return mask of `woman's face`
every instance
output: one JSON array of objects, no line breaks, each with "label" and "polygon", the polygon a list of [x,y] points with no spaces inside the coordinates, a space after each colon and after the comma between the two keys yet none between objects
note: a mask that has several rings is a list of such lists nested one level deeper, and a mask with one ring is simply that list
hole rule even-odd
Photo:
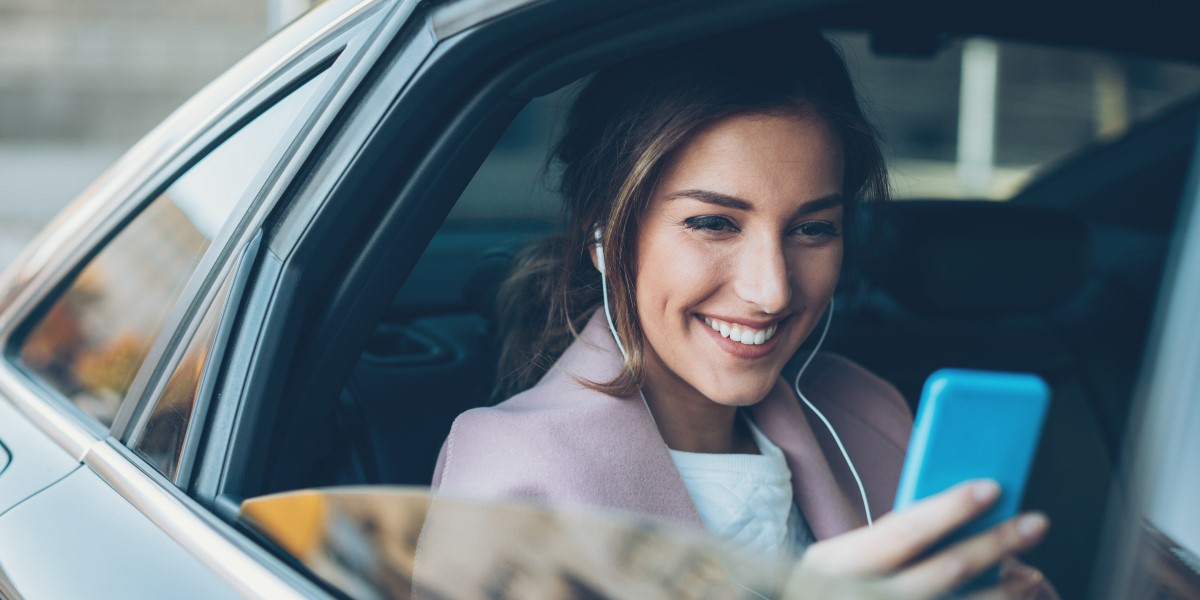
[{"label": "woman's face", "polygon": [[818,323],[834,291],[843,255],[843,162],[838,141],[823,119],[810,113],[801,115],[738,115],[721,120],[697,134],[677,154],[659,182],[642,221],[637,242],[636,298],[638,314],[647,342],[647,383],[656,397],[703,398],[728,406],[750,405],[762,399],[778,378],[785,364]]}]

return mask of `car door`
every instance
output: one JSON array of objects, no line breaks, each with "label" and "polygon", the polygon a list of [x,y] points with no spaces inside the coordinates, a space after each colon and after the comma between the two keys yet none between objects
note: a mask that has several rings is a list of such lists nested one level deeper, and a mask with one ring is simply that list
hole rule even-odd
[{"label": "car door", "polygon": [[[1092,589],[1097,597],[1112,598],[1144,597],[1167,598],[1195,598],[1200,592],[1200,514],[1196,510],[1196,497],[1200,490],[1200,367],[1200,249],[1200,157],[1194,149],[1173,237],[1172,252],[1159,296],[1152,333],[1140,379],[1118,479],[1110,497],[1105,539]],[[1199,139],[1194,124],[1191,129],[1191,140]]]},{"label": "car door", "polygon": [[[220,334],[233,316],[239,274],[260,246],[257,228],[329,122],[328,109],[389,11],[396,7],[380,2],[330,2],[289,27],[209,87],[128,154],[47,230],[6,276],[0,333],[5,349],[0,374],[0,595],[15,597],[220,597],[251,593],[282,597],[319,593],[302,580],[288,580],[287,569],[263,567],[270,555],[240,552],[223,531],[180,490],[191,473],[198,424],[204,423],[201,380],[221,358]],[[215,565],[197,547],[234,558]]]}]

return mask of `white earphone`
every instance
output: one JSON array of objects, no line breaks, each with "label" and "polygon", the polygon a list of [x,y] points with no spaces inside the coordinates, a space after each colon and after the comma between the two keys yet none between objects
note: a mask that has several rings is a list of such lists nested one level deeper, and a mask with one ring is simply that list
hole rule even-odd
[{"label": "white earphone", "polygon": [[[873,529],[873,521],[869,504],[862,481],[840,438],[829,421],[807,398],[800,389],[800,381],[803,374],[813,359],[826,338],[832,319],[835,301],[831,297],[828,309],[828,315],[820,337],[812,351],[797,373],[794,382],[794,389],[797,395],[810,410],[815,413],[831,434],[848,466],[860,492],[868,527]],[[598,226],[594,229],[596,266],[601,276],[603,305],[606,318],[613,338],[623,358],[629,359],[616,329],[609,306],[602,240],[602,227]],[[641,397],[646,404],[644,393]],[[646,406],[649,413],[648,402]]]},{"label": "white earphone", "polygon": [[[596,267],[600,273],[602,284],[602,293],[604,312],[613,338],[623,358],[627,360],[628,355],[621,341],[616,329],[611,313],[608,298],[606,278],[606,273],[602,240],[602,228],[597,226],[594,230],[596,261]],[[643,399],[645,403],[644,394]]]},{"label": "white earphone", "polygon": [[794,382],[794,391],[803,402],[821,421],[829,431],[847,464],[859,490],[868,527],[873,529],[873,521],[868,499],[861,479],[845,447],[828,419],[811,403],[800,389],[800,381],[805,371],[823,343],[830,327],[834,309],[834,300],[831,296],[828,310],[828,317],[817,344],[797,373]]}]

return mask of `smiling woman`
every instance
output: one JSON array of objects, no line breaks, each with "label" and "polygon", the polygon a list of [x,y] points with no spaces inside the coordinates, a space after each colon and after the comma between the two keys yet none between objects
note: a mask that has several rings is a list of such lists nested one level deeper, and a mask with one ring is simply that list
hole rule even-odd
[{"label": "smiling woman", "polygon": [[[832,298],[843,256],[842,162],[836,138],[820,117],[774,114],[730,116],[698,132],[677,154],[663,174],[646,209],[637,237],[636,306],[647,347],[647,382],[642,388],[656,416],[696,406],[706,410],[753,404],[765,397],[791,356],[816,325]],[[663,432],[669,448],[711,452],[727,451],[730,441],[689,439],[697,432]],[[731,446],[749,447],[749,432],[734,428],[742,435]],[[659,417],[664,429],[677,419]]]},{"label": "smiling woman", "polygon": [[[940,597],[990,566],[1038,543],[1047,528],[1044,516],[1026,515],[922,560],[930,546],[994,502],[999,490],[991,483],[962,486],[901,515],[888,515],[912,423],[906,403],[893,387],[845,358],[812,352],[793,388],[781,379],[782,370],[830,311],[856,206],[885,199],[888,185],[875,132],[862,113],[838,50],[818,34],[758,28],[729,33],[620,63],[595,74],[575,100],[553,157],[561,164],[564,234],[526,247],[500,292],[501,388],[509,399],[493,407],[470,410],[456,418],[438,459],[433,485],[443,494],[607,509],[701,527],[736,547],[775,554],[805,551],[801,566],[817,577],[848,582],[856,595],[870,587],[890,597]],[[1052,591],[1026,570],[1013,569],[995,591],[1004,597]],[[812,415],[824,422],[829,434],[808,422]]]}]

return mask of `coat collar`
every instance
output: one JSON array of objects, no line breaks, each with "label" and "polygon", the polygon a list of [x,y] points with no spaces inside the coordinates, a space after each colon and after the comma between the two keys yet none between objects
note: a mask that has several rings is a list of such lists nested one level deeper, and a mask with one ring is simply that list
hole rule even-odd
[{"label": "coat collar", "polygon": [[[612,499],[617,508],[641,513],[650,508],[653,516],[666,517],[702,528],[702,522],[647,408],[639,396],[615,400],[580,384],[580,380],[604,382],[614,379],[622,367],[622,361],[602,311],[595,311],[580,335],[538,385],[566,386],[572,396],[580,400],[606,399],[611,415],[621,421],[635,424],[632,431],[623,432],[627,442],[641,453],[639,460],[605,467],[613,471],[592,474],[606,481],[613,477],[632,478],[653,482],[657,489],[647,491],[647,495],[656,499],[649,508],[645,503]],[[763,400],[751,407],[750,414],[763,433],[783,451],[792,474],[795,501],[816,538],[824,539],[863,525],[863,517],[837,482],[803,409],[789,386],[781,378]]]}]

